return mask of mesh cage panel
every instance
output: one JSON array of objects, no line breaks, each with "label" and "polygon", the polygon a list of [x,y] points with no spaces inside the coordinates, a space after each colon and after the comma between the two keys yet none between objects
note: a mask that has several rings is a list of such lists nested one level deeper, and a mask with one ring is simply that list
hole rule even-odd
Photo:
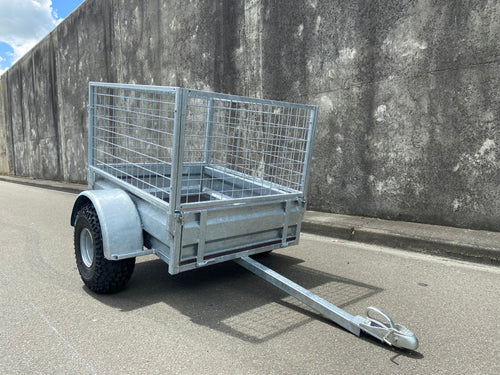
[{"label": "mesh cage panel", "polygon": [[190,195],[192,202],[207,199],[228,199],[254,197],[303,192],[308,138],[311,122],[312,108],[272,102],[266,103],[259,101],[228,99],[221,97],[209,97],[195,92],[187,97],[183,163],[186,167],[202,164],[200,169],[186,168],[187,173],[183,175],[183,183],[185,194]]},{"label": "mesh cage panel", "polygon": [[172,162],[175,102],[175,92],[147,91],[132,89],[105,87],[96,87],[94,99],[94,147],[95,167],[142,190],[148,191],[163,199],[168,197],[170,192],[170,171]]},{"label": "mesh cage panel", "polygon": [[[175,189],[182,205],[211,201],[222,201],[291,194],[304,194],[309,146],[316,107],[174,88],[103,84],[93,84],[93,103],[91,123],[93,127],[92,154],[89,162],[97,171],[130,184],[169,203]],[[172,178],[177,166],[179,183],[175,184]]]}]

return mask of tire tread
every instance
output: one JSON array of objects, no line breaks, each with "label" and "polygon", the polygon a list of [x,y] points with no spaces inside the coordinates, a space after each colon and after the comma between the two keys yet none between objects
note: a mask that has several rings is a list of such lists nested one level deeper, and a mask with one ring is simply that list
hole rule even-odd
[{"label": "tire tread", "polygon": [[[95,293],[104,294],[114,293],[123,289],[131,278],[135,265],[135,258],[124,259],[115,261],[106,259],[103,252],[103,247],[102,234],[98,216],[93,205],[90,203],[82,207],[78,213],[75,223],[74,241],[76,262],[81,277],[86,286]],[[94,242],[94,261],[91,267],[86,267],[81,258],[80,247],[80,232],[85,226],[91,231]]]}]

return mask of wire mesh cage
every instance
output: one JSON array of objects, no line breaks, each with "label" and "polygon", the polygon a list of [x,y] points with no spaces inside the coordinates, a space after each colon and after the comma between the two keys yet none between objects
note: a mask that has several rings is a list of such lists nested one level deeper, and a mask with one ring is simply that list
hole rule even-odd
[{"label": "wire mesh cage", "polygon": [[[173,275],[208,265],[232,260],[286,292],[332,321],[359,336],[362,331],[393,346],[413,350],[419,346],[416,336],[404,326],[393,323],[389,316],[376,308],[368,307],[366,317],[352,315],[249,257],[299,243],[301,223],[305,210],[308,178],[318,107],[177,88],[96,83],[89,83],[89,190],[78,195],[71,216],[71,223],[75,228],[75,252],[78,269],[87,287],[98,293],[114,292],[123,288],[132,274],[135,257],[154,254],[168,264],[168,272]],[[383,316],[388,325],[371,318],[370,312]]]},{"label": "wire mesh cage", "polygon": [[120,85],[92,83],[90,87],[90,100],[91,126],[89,136],[89,164],[98,173],[127,183],[158,198],[167,203],[183,207],[212,204],[219,204],[223,201],[238,201],[286,195],[303,195],[307,188],[308,166],[318,107],[177,88],[131,85]]}]

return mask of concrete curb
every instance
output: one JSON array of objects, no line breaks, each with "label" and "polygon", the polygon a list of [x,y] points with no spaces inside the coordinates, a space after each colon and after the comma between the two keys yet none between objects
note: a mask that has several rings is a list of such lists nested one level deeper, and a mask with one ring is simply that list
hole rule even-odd
[{"label": "concrete curb", "polygon": [[302,224],[302,231],[342,239],[379,245],[461,259],[488,264],[500,265],[500,232],[481,231],[424,224],[393,221],[371,218],[342,215],[312,211],[307,211]]},{"label": "concrete curb", "polygon": [[29,178],[19,177],[15,177],[0,175],[0,181],[2,181],[20,184],[36,187],[55,190],[78,194],[82,191],[87,189],[87,185],[79,184],[74,184],[55,181],[41,180]]},{"label": "concrete curb", "polygon": [[[500,232],[481,231],[415,223],[403,222],[311,211],[307,211],[302,224],[302,230],[305,232],[342,239],[403,249],[463,259],[469,261],[491,264],[500,266]],[[42,188],[62,191],[77,194],[87,189],[87,185],[77,184],[0,175],[0,181],[22,184]]]}]

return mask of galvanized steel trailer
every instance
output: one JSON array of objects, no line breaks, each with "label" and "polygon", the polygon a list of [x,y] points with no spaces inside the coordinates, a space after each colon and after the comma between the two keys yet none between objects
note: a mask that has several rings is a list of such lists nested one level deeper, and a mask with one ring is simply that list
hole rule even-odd
[{"label": "galvanized steel trailer", "polygon": [[[77,265],[83,281],[95,293],[109,293],[121,290],[131,277],[137,256],[155,254],[168,264],[168,273],[175,274],[231,259],[284,290],[356,335],[363,331],[392,345],[414,350],[419,344],[414,334],[403,326],[394,324],[389,317],[377,309],[369,308],[366,317],[354,317],[257,262],[249,256],[299,243],[301,220],[305,210],[318,107],[172,87],[132,85],[90,82],[89,86],[88,181],[89,189],[77,197],[71,216],[71,223],[75,228],[75,250]],[[387,321],[381,322],[368,316],[372,310]]]}]

